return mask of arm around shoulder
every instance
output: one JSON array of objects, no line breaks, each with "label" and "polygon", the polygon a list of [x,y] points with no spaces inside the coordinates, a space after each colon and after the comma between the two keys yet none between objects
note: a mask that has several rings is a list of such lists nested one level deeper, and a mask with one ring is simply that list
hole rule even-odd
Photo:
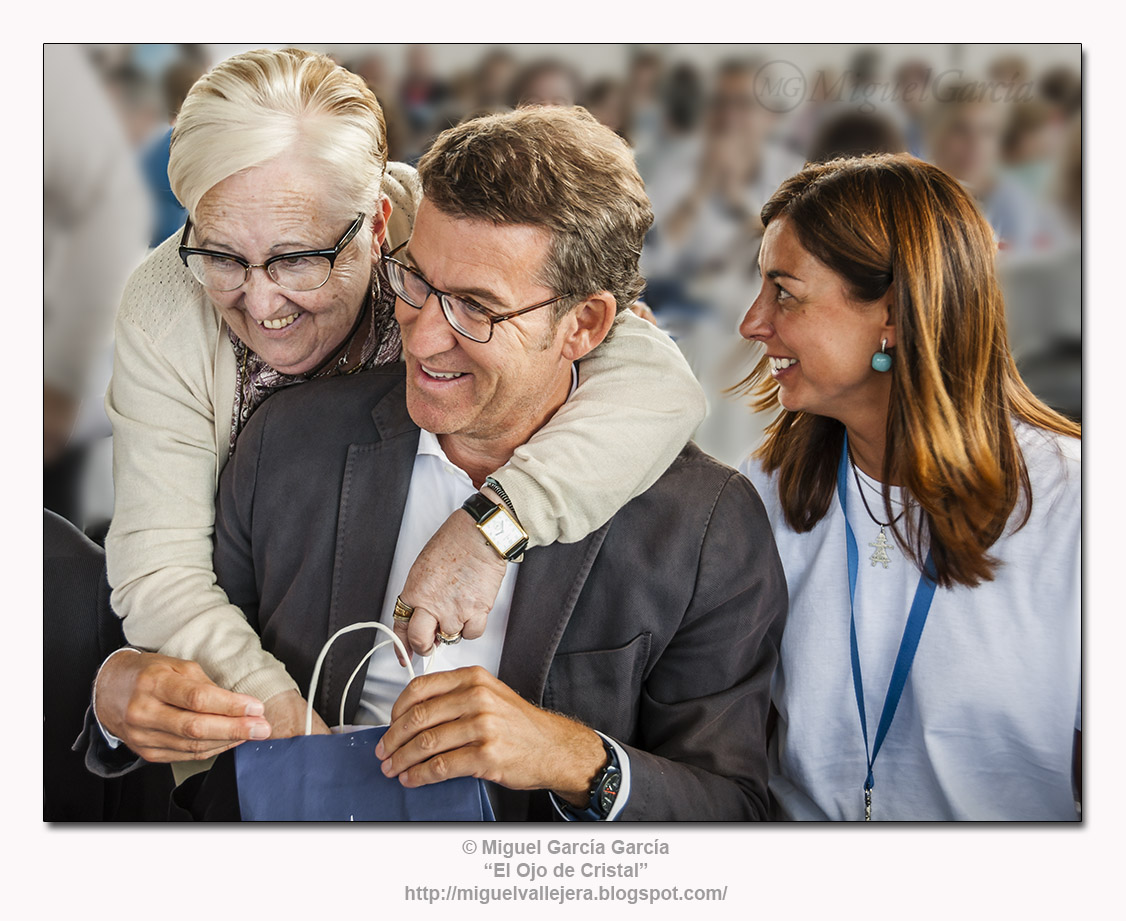
[{"label": "arm around shoulder", "polygon": [[[511,461],[495,475],[509,495],[533,547],[578,541],[607,522],[623,505],[652,486],[674,460],[704,416],[707,407],[702,390],[674,342],[649,323],[627,312],[615,326],[613,335],[580,363],[577,391],[527,443],[516,450]],[[584,471],[581,483],[574,476],[577,470]]]}]

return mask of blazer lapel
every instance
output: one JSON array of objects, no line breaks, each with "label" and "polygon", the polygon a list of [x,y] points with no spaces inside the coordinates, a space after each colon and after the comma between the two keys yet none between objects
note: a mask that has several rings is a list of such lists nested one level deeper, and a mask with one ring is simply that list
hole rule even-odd
[{"label": "blazer lapel", "polygon": [[541,704],[551,661],[610,525],[608,521],[604,526],[580,541],[568,544],[559,543],[529,550],[522,562],[515,590],[499,668],[498,678],[535,705]]},{"label": "blazer lapel", "polygon": [[[386,587],[386,578],[391,569],[415,459],[419,432],[406,410],[405,385],[401,382],[376,405],[371,414],[379,436],[375,442],[350,444],[340,497],[328,630],[328,636],[353,623],[379,620]],[[358,630],[338,638],[326,657],[317,698],[317,709],[331,725],[335,721],[346,682],[375,640],[374,630]],[[352,683],[345,709],[345,720],[353,719],[363,685],[363,674],[358,674]]]}]

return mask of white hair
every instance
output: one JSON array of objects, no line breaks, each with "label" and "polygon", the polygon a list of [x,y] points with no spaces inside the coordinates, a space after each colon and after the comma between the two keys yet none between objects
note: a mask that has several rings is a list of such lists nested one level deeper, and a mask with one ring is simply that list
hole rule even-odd
[{"label": "white hair", "polygon": [[178,116],[171,143],[169,174],[171,189],[191,215],[202,197],[214,186],[234,174],[290,154],[312,160],[325,169],[327,201],[319,203],[342,215],[374,212],[387,159],[385,124],[381,106],[363,80],[324,56],[297,49],[249,51],[222,62],[193,85]]}]

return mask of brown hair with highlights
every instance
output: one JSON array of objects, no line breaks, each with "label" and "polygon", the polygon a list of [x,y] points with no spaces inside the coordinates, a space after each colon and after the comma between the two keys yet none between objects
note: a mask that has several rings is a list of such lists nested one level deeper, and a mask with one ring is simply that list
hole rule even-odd
[{"label": "brown hair with highlights", "polygon": [[[1003,533],[1016,506],[1024,500],[1016,528],[1026,524],[1032,505],[1030,481],[1013,426],[1014,418],[1052,432],[1079,437],[1080,427],[1046,406],[1031,393],[1019,375],[1007,343],[1003,299],[994,268],[996,248],[990,227],[963,186],[939,169],[904,153],[836,160],[807,167],[783,183],[761,211],[764,225],[784,216],[804,248],[842,278],[856,302],[872,303],[891,290],[895,341],[882,482],[901,484],[912,500],[912,511],[892,527],[901,546],[920,568],[929,544],[941,586],[975,585],[992,579],[997,562],[987,551]],[[778,486],[786,521],[797,532],[809,531],[824,517],[834,499],[837,467],[843,445],[844,425],[828,417],[782,410],[768,428],[766,440],[756,454],[768,472],[779,471]],[[778,391],[765,356],[736,388],[754,393],[756,409],[779,410]],[[889,486],[883,487],[887,520],[892,520]]]},{"label": "brown hair with highlights", "polygon": [[638,267],[643,241],[654,217],[628,145],[581,107],[532,107],[467,121],[442,133],[418,165],[425,199],[445,214],[497,223],[533,225],[550,232],[553,242],[539,281],[559,294],[573,294],[555,307],[556,322],[584,298],[605,290],[616,298],[618,318],[636,301],[645,284]]}]

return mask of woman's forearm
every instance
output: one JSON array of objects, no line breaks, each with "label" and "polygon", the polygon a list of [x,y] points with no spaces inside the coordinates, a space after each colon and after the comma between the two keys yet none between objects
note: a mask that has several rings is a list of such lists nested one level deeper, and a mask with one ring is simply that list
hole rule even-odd
[{"label": "woman's forearm", "polygon": [[574,394],[495,476],[506,491],[533,547],[580,540],[610,519],[624,504],[650,487],[676,457],[705,415],[705,395],[673,340],[646,321],[627,313],[615,326],[613,335],[581,362],[578,385]]}]

